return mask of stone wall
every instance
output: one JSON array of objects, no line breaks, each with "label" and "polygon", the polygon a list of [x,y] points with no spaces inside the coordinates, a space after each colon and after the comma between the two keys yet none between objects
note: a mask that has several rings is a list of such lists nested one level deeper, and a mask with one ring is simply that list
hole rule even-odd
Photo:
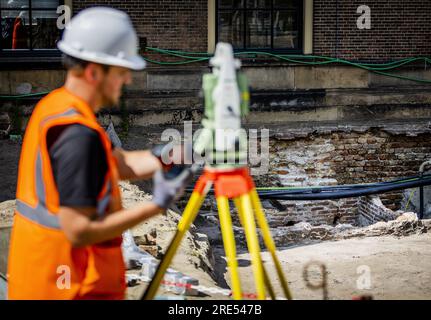
[{"label": "stone wall", "polygon": [[[258,185],[286,186],[295,187],[320,186],[367,183],[387,181],[417,174],[420,164],[431,157],[431,141],[429,132],[420,133],[415,136],[409,136],[407,132],[393,131],[385,129],[370,128],[366,130],[338,131],[323,133],[312,133],[302,137],[297,137],[285,133],[277,135],[270,140],[270,172],[266,175],[254,177]],[[266,203],[272,226],[286,226],[303,221],[308,222],[313,225],[324,224],[334,225],[340,223],[359,224],[360,210],[361,202],[356,198],[349,199],[316,201],[279,201],[275,204],[270,202]],[[403,191],[381,194],[382,205],[387,206],[388,210],[400,210],[403,199]]]}]

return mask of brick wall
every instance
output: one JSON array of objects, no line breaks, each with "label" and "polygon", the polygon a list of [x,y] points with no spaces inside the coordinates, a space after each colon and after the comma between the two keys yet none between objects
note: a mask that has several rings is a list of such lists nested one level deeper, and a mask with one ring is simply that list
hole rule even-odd
[{"label": "brick wall", "polygon": [[358,219],[359,225],[364,226],[370,225],[380,221],[386,221],[394,220],[400,215],[384,206],[382,202],[378,196],[367,196],[365,197],[361,197],[358,202]]},{"label": "brick wall", "polygon": [[[373,1],[353,0],[314,0],[314,32],[313,36],[314,54],[330,56],[356,60],[375,61],[394,59],[431,54],[431,43],[429,39],[431,32],[431,1],[419,0],[404,1],[398,0],[377,0]],[[207,51],[207,23],[208,17],[207,6],[208,0],[183,1],[167,0],[136,0],[132,1],[96,0],[77,0],[73,2],[75,13],[86,7],[97,5],[104,5],[116,7],[129,13],[140,36],[147,37],[148,45],[154,47],[195,51]],[[368,5],[371,9],[371,30],[358,30],[356,24],[358,16],[356,9],[361,5]]]},{"label": "brick wall", "polygon": [[[376,0],[372,1],[356,0],[314,0],[314,54],[318,55],[337,56],[341,58],[359,60],[383,60],[431,54],[431,43],[429,39],[431,32],[431,1],[419,0],[402,1],[398,0]],[[371,10],[371,30],[358,30],[356,23],[359,16],[356,11],[360,5],[368,5]],[[337,18],[337,2],[338,4],[338,19]],[[336,30],[338,20],[338,31]]]},{"label": "brick wall", "polygon": [[[420,164],[431,157],[431,141],[428,134],[419,134],[415,137],[404,134],[393,134],[377,128],[363,132],[336,132],[324,134],[316,134],[301,138],[289,138],[289,140],[271,139],[270,144],[270,171],[268,175],[255,177],[258,186],[270,185],[285,186],[308,186],[368,183],[390,180],[417,174]],[[324,223],[331,225],[336,222],[357,224],[359,215],[358,208],[358,197],[339,200],[309,201],[278,201],[284,208],[280,211],[270,211],[272,226],[284,226],[296,222],[305,221],[315,225]],[[402,191],[382,194],[381,199],[384,206],[393,211],[400,209],[403,198]]]},{"label": "brick wall", "polygon": [[98,5],[109,6],[126,11],[130,16],[139,36],[146,37],[148,46],[170,49],[177,49],[199,51],[207,51],[207,23],[208,19],[207,6],[207,0],[165,0],[161,1],[151,0],[118,1],[110,0],[77,0],[73,2],[74,14],[85,8]]}]

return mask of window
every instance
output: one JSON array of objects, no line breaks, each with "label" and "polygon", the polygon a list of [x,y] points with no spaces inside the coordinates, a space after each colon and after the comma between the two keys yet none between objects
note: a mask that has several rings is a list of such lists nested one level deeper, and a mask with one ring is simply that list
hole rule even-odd
[{"label": "window", "polygon": [[60,39],[61,31],[57,26],[57,19],[59,15],[56,11],[58,6],[63,4],[65,1],[53,0],[0,0],[1,33],[0,44],[0,55],[5,56],[29,56],[51,52],[58,54],[56,46],[56,42]]},{"label": "window", "polygon": [[217,41],[224,41],[232,43],[235,50],[262,50],[299,52],[302,48],[303,6],[303,0],[217,0]]}]

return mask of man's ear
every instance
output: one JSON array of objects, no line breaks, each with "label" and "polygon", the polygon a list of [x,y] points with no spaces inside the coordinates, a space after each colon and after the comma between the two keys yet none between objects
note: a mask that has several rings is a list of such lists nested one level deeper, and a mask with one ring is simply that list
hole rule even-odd
[{"label": "man's ear", "polygon": [[96,83],[99,81],[100,77],[100,73],[99,66],[93,63],[89,63],[86,67],[84,71],[85,76],[86,80],[90,83]]}]

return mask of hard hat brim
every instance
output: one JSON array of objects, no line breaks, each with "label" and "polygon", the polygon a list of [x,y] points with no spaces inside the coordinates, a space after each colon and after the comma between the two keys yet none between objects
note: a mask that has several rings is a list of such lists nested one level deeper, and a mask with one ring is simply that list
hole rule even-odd
[{"label": "hard hat brim", "polygon": [[94,53],[83,50],[78,50],[73,48],[68,45],[63,41],[59,41],[57,44],[58,49],[64,53],[78,59],[91,62],[107,65],[113,66],[124,67],[133,70],[138,71],[144,69],[146,66],[146,62],[143,57],[138,55],[126,57],[118,57],[106,55],[98,55]]}]

